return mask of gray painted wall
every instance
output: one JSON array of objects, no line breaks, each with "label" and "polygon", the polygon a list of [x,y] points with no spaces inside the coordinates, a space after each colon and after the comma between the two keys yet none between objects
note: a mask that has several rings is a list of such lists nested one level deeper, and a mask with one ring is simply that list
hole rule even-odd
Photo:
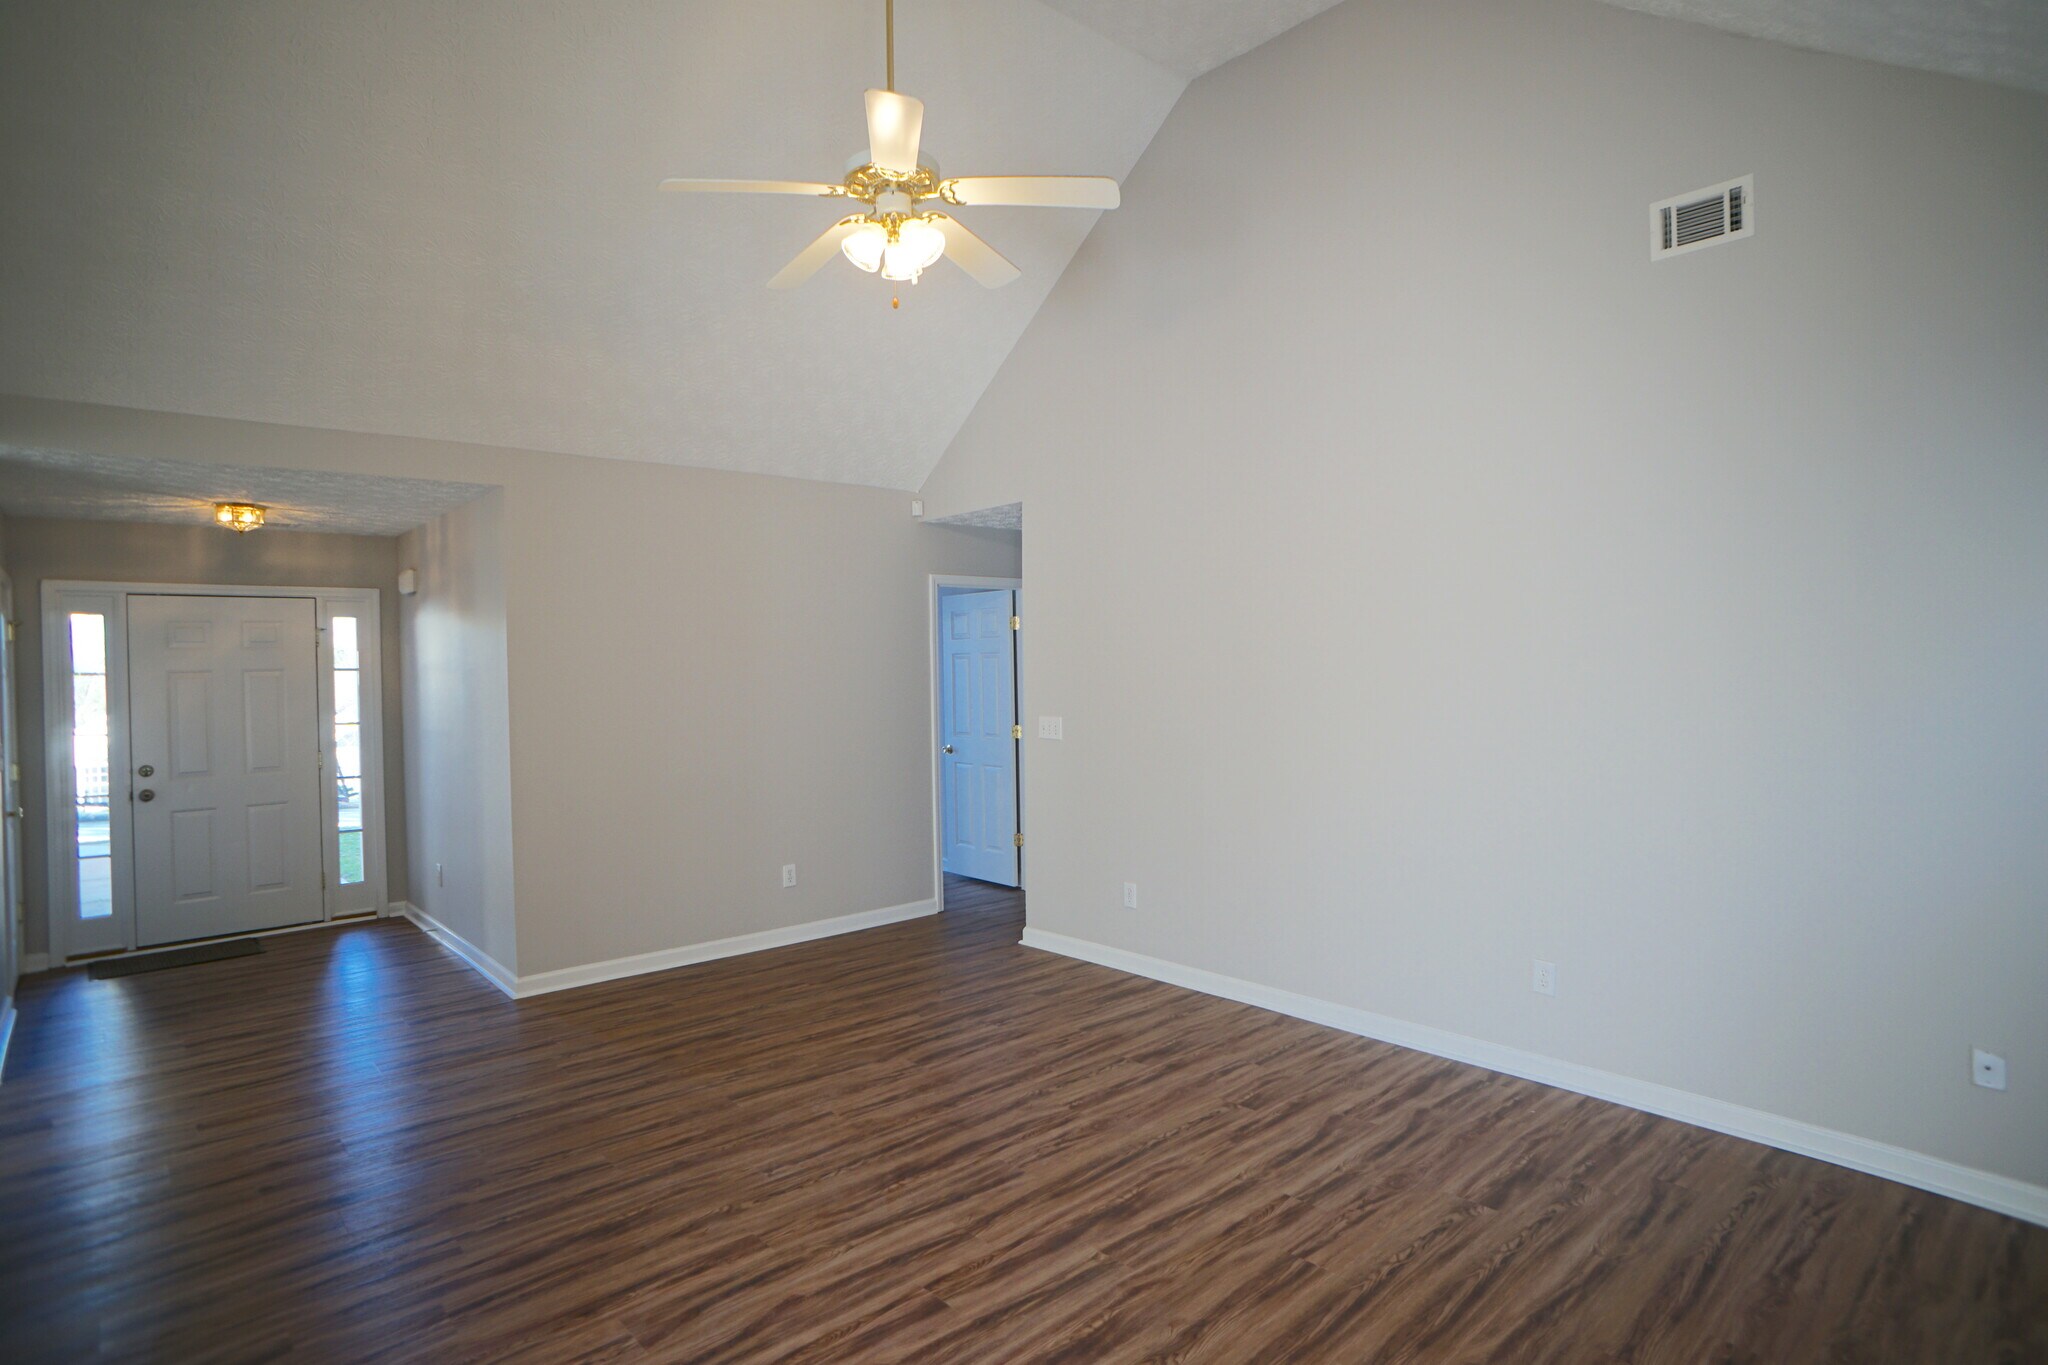
[{"label": "gray painted wall", "polygon": [[[2048,448],[2048,99],[1789,49],[1570,0],[1393,0],[1342,5],[1193,84],[924,489],[931,516],[1023,499],[1030,532],[1029,710],[1065,716],[1066,739],[1031,751],[1032,925],[1822,1125],[2015,1178],[2048,1184]],[[1648,259],[1650,202],[1754,171],[1756,238],[1660,263]],[[2008,1056],[2008,1094],[1969,1084],[1972,1043]],[[1560,964],[1556,998],[1530,991],[1533,958]],[[1255,192],[1220,185],[1217,167],[1258,169]],[[1141,910],[1119,908],[1122,881],[1141,885]]]},{"label": "gray painted wall", "polygon": [[504,551],[504,494],[495,491],[399,539],[398,561],[418,571],[417,595],[400,598],[402,689],[408,725],[406,765],[410,901],[510,970],[517,970]]},{"label": "gray painted wall", "polygon": [[[153,458],[457,480],[499,486],[516,905],[516,970],[528,974],[922,900],[931,895],[928,574],[1017,575],[1020,553],[1017,533],[927,526],[909,517],[909,495],[870,488],[198,417],[0,394],[0,444]],[[412,796],[437,808],[413,814],[412,865],[456,864],[422,835],[433,827],[462,831],[469,816],[441,804],[475,802],[494,777],[487,771],[454,783],[415,784]],[[450,590],[484,597],[489,555],[479,545],[447,553]],[[799,864],[799,887],[780,888],[781,864]],[[493,846],[480,840],[473,859],[481,877]],[[492,677],[461,664],[455,671],[486,688]],[[429,707],[422,677],[413,679],[418,706]]]},{"label": "gray painted wall", "polygon": [[[1016,533],[925,526],[911,518],[908,493],[610,461],[545,460],[508,486],[517,538],[509,542],[515,831],[519,853],[519,970],[537,972],[923,900],[933,895],[930,777],[928,574],[1015,575],[1020,557]],[[797,863],[799,886],[783,890],[779,869]]]},{"label": "gray painted wall", "polygon": [[407,896],[404,729],[400,693],[396,539],[267,529],[240,537],[212,526],[28,519],[10,520],[5,562],[13,580],[20,627],[18,669],[26,824],[24,859],[26,951],[47,952],[47,887],[41,586],[44,579],[152,583],[371,588],[380,590],[388,894],[396,901]]}]

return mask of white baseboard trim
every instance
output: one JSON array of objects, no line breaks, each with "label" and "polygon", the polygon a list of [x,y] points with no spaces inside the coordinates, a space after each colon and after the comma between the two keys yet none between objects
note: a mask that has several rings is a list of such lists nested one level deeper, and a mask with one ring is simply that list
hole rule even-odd
[{"label": "white baseboard trim", "polygon": [[425,933],[464,961],[507,996],[516,999],[520,994],[516,976],[484,951],[416,906],[409,903],[399,903],[402,915]]},{"label": "white baseboard trim", "polygon": [[17,1017],[17,1011],[12,997],[10,995],[0,1007],[0,1081],[4,1081],[4,1074],[7,1055]]},{"label": "white baseboard trim", "polygon": [[1760,1143],[1922,1189],[2048,1227],[2048,1187],[2039,1186],[1775,1114],[1227,976],[1027,926],[1020,941],[1025,946],[1261,1008],[1347,1032],[1493,1070]]},{"label": "white baseboard trim", "polygon": [[50,969],[50,959],[48,953],[23,954],[20,961],[19,974],[26,975],[41,973]]},{"label": "white baseboard trim", "polygon": [[710,941],[519,977],[516,992],[520,998],[558,991],[870,929],[938,913],[937,901],[925,900]]},{"label": "white baseboard trim", "polygon": [[937,902],[930,899],[722,939],[533,974],[520,977],[416,906],[400,903],[403,916],[468,963],[508,997],[520,999],[879,927],[937,913]]}]

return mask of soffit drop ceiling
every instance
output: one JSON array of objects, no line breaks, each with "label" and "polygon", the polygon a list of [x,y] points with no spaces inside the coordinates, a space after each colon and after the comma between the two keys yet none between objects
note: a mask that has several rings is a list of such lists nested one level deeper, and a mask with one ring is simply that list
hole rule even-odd
[{"label": "soffit drop ceiling", "polygon": [[[764,282],[845,210],[824,199],[663,195],[663,176],[838,178],[865,141],[862,90],[883,84],[882,0],[617,0],[596,4],[400,0],[188,5],[148,0],[15,0],[0,8],[0,161],[9,169],[0,226],[0,391],[148,409],[902,487],[920,484],[1098,215],[1083,210],[963,209],[958,215],[1025,271],[1016,285],[986,292],[943,261],[917,287],[897,287],[835,263],[799,291],[769,292]],[[948,173],[1128,173],[1185,81],[1034,0],[899,0],[898,87],[926,101],[925,147]]]},{"label": "soffit drop ceiling", "polygon": [[411,530],[491,490],[486,485],[411,478],[234,466],[44,450],[0,445],[0,513],[16,518],[211,524],[216,501],[253,502],[267,507],[267,526],[294,530],[388,536]]}]

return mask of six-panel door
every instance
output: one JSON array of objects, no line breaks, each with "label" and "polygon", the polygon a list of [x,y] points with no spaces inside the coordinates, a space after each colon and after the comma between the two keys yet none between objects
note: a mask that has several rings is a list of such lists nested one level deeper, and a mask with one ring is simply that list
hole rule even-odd
[{"label": "six-panel door", "polygon": [[1011,589],[947,595],[941,599],[942,827],[944,871],[1014,887],[1019,882],[1018,828],[1015,666],[1015,638],[1011,625],[1015,598]]},{"label": "six-panel door", "polygon": [[248,598],[133,595],[128,602],[131,738],[127,781],[133,813],[137,940],[139,947],[310,922],[322,918],[322,842],[316,654],[316,603],[310,598]]}]

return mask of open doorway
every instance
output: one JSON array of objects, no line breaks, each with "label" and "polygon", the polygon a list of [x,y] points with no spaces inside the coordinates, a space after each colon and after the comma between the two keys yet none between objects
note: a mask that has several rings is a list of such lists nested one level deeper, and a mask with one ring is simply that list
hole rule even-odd
[{"label": "open doorway", "polygon": [[1021,583],[1015,579],[933,576],[930,587],[933,688],[932,725],[934,792],[935,897],[945,909],[949,882],[962,878],[993,887],[1020,888],[1024,885],[1023,753],[1021,717]]}]

